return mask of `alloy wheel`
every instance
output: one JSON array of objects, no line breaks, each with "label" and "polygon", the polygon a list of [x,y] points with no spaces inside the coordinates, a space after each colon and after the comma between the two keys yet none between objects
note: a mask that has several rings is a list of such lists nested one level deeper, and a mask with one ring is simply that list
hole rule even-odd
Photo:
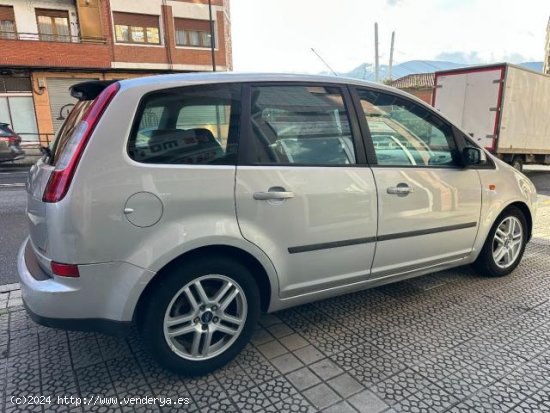
[{"label": "alloy wheel", "polygon": [[223,275],[215,274],[209,274],[198,278],[188,283],[176,293],[167,308],[164,318],[164,335],[167,343],[176,354],[183,358],[196,361],[212,358],[222,353],[230,347],[239,336],[246,322],[248,308],[245,294],[240,285],[233,280]]},{"label": "alloy wheel", "polygon": [[495,263],[499,268],[505,269],[514,264],[520,254],[523,242],[523,228],[521,223],[517,217],[513,216],[508,216],[500,223],[495,232],[493,240],[492,252]]}]

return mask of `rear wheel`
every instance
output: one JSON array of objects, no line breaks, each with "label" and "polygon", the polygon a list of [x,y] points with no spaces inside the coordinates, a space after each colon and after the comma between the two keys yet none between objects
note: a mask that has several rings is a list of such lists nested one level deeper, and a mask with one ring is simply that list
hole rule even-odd
[{"label": "rear wheel", "polygon": [[525,218],[522,212],[518,209],[514,207],[510,207],[503,212],[496,221],[489,234],[481,252],[474,265],[481,274],[497,277],[506,275],[512,272],[517,266],[522,258],[527,240],[527,226]]},{"label": "rear wheel", "polygon": [[234,358],[248,342],[258,318],[260,305],[258,288],[249,270],[239,263],[225,258],[224,257],[196,260],[169,274],[156,287],[150,296],[141,323],[141,331],[143,339],[151,354],[163,367],[176,373],[194,376],[206,374],[224,365]]}]

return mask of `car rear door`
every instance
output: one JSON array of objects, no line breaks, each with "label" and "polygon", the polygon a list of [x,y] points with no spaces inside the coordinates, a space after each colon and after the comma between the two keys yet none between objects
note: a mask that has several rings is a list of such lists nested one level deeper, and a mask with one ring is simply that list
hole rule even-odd
[{"label": "car rear door", "polygon": [[377,246],[371,276],[376,278],[428,268],[451,262],[458,262],[471,253],[479,223],[481,203],[481,186],[477,170],[462,167],[453,127],[425,106],[392,93],[366,88],[355,88],[354,95],[359,111],[367,148],[378,191],[378,221]]},{"label": "car rear door", "polygon": [[377,211],[376,192],[372,171],[365,165],[365,154],[356,120],[347,109],[352,107],[347,88],[339,85],[300,83],[263,83],[245,86],[246,118],[242,133],[236,179],[236,202],[238,222],[243,236],[263,250],[271,259],[278,273],[281,299],[367,280],[374,254],[377,225]]}]

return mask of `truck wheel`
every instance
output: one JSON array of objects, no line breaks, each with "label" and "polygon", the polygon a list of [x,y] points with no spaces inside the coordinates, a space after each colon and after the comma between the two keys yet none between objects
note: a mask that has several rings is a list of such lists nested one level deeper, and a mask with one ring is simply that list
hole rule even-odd
[{"label": "truck wheel", "polygon": [[527,227],[526,220],[522,212],[517,207],[509,207],[500,215],[493,226],[477,259],[473,265],[481,275],[487,275],[493,277],[498,277],[510,274],[517,266],[522,258],[527,240]]},{"label": "truck wheel", "polygon": [[521,172],[522,172],[523,168],[523,161],[522,157],[519,157],[517,156],[513,158],[511,165],[517,170]]},{"label": "truck wheel", "polygon": [[240,263],[223,257],[209,257],[202,259],[197,259],[170,273],[157,285],[150,296],[140,323],[142,337],[152,356],[165,368],[176,373],[191,376],[204,375],[221,367],[234,358],[248,343],[259,316],[260,307],[258,287],[250,271]]}]

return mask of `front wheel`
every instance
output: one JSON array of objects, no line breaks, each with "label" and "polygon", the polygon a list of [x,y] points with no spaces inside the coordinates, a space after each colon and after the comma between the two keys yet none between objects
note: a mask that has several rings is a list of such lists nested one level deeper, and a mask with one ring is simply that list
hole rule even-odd
[{"label": "front wheel", "polygon": [[141,324],[142,337],[151,354],[163,367],[174,372],[191,376],[207,374],[224,365],[234,358],[248,342],[258,318],[260,305],[258,288],[251,274],[246,267],[237,262],[221,257],[196,260],[169,274],[156,286],[149,298]]},{"label": "front wheel", "polygon": [[518,209],[514,207],[510,207],[503,212],[496,221],[489,234],[481,252],[474,265],[481,274],[496,277],[508,275],[516,268],[522,258],[527,240],[527,226],[525,218],[522,212]]}]

